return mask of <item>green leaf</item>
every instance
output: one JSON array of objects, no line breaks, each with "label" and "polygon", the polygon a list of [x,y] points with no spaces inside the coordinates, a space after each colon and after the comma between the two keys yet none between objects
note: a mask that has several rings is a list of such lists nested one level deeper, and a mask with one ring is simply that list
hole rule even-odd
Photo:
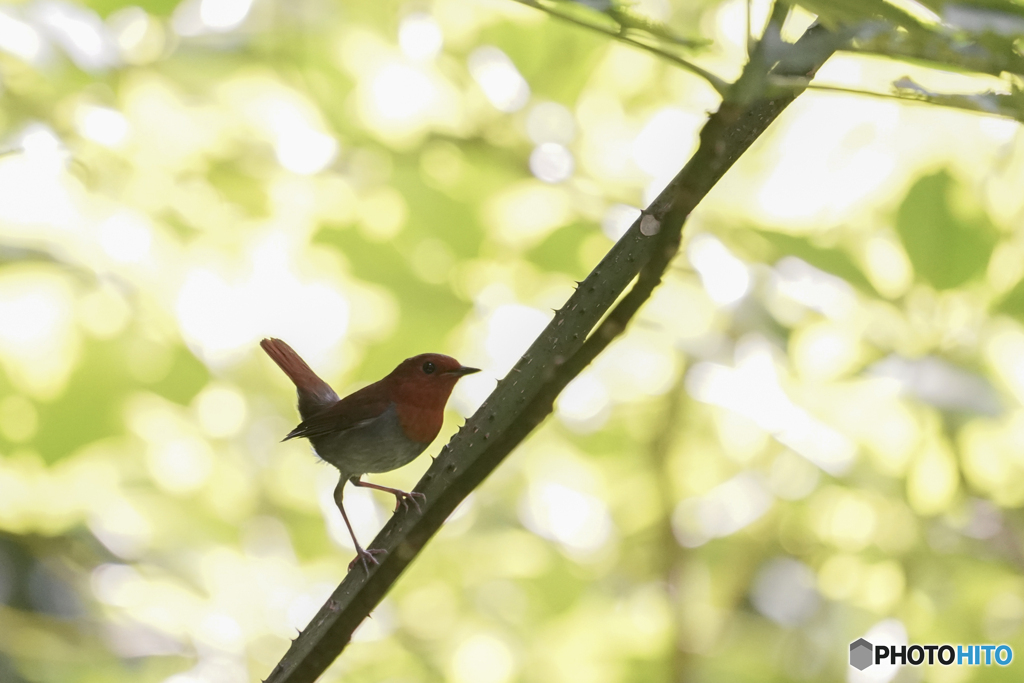
[{"label": "green leaf", "polygon": [[867,278],[846,251],[836,247],[824,247],[816,245],[808,238],[769,232],[759,233],[779,251],[779,256],[788,255],[796,256],[814,267],[843,279],[853,286],[874,296],[879,295]]},{"label": "green leaf", "polygon": [[1014,317],[1024,322],[1024,280],[1016,284],[996,305],[993,309],[993,312],[1006,314]]},{"label": "green leaf", "polygon": [[969,218],[956,214],[949,200],[954,184],[953,178],[945,171],[921,178],[912,188],[897,212],[896,228],[917,276],[939,290],[955,288],[980,275],[985,269],[996,241],[996,235],[986,216],[978,209],[973,217]]}]

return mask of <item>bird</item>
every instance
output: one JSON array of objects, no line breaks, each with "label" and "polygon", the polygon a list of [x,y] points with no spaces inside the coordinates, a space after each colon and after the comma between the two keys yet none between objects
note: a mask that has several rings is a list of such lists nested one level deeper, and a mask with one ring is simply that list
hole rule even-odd
[{"label": "bird", "polygon": [[358,541],[343,506],[343,492],[346,482],[387,492],[396,497],[395,512],[412,504],[419,510],[425,495],[419,492],[408,492],[360,480],[364,474],[388,472],[409,463],[424,451],[441,430],[445,405],[457,381],[464,376],[478,372],[478,368],[464,366],[451,356],[435,353],[426,353],[407,358],[385,377],[342,398],[285,342],[276,338],[264,338],[259,345],[296,386],[298,399],[297,408],[302,421],[284,437],[283,441],[307,437],[318,457],[339,469],[341,477],[334,491],[334,498],[354,543],[357,555],[349,565],[349,572],[359,561],[368,574],[370,564],[379,565],[376,555],[387,553],[384,549],[364,549]]}]

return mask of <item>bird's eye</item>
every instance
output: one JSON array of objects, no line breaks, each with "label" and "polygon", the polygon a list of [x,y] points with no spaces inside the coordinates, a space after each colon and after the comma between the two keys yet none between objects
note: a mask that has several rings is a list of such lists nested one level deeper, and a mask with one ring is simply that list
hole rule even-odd
[{"label": "bird's eye", "polygon": [[432,374],[435,370],[435,366],[433,362],[428,361],[423,364],[422,369],[425,374]]}]

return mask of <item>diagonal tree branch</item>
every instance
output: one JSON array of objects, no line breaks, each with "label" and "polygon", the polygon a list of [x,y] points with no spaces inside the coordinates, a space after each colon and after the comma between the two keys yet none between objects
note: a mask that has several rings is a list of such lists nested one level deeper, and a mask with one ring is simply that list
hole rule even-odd
[{"label": "diagonal tree branch", "polygon": [[[359,568],[349,573],[274,669],[266,683],[311,683],[336,659],[353,633],[460,502],[550,413],[558,393],[625,328],[628,322],[653,291],[679,246],[684,220],[723,175],[801,92],[794,88],[775,89],[764,76],[754,79],[766,88],[755,98],[747,88],[739,101],[728,97],[702,130],[700,146],[690,161],[586,278],[514,368],[439,455],[415,489],[428,497],[422,510],[396,513],[370,546],[389,550],[368,575]],[[774,64],[774,74],[810,78],[844,38],[817,25],[810,30]],[[635,277],[637,282],[610,312],[612,305]],[[752,68],[772,68],[764,59],[751,59]]]}]

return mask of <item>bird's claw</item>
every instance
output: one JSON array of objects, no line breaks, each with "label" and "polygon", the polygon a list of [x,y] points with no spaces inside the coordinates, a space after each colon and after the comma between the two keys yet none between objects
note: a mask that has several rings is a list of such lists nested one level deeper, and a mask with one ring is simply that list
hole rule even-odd
[{"label": "bird's claw", "polygon": [[357,555],[350,563],[347,571],[351,571],[356,564],[361,562],[366,572],[369,573],[369,562],[376,566],[380,564],[375,555],[386,555],[387,549],[373,548],[364,549],[357,546]]},{"label": "bird's claw", "polygon": [[400,491],[395,491],[396,501],[395,513],[400,509],[408,510],[410,500],[418,512],[422,512],[420,505],[421,501],[425,503],[426,499],[425,494],[414,491],[410,492]]}]

